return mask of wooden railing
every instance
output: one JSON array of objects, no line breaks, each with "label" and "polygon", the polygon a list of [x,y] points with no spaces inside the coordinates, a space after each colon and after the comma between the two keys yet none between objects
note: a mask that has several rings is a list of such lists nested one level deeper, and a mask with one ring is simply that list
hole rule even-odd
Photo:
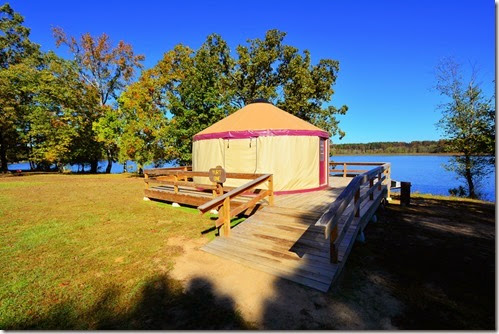
[{"label": "wooden railing", "polygon": [[[202,177],[209,178],[209,172],[192,171],[192,166],[186,166],[184,167],[158,168],[144,170],[144,180],[146,189],[150,189],[150,183],[157,183],[161,184],[172,185],[175,193],[179,193],[179,186],[184,186],[207,190],[213,190],[213,197],[223,194],[223,191],[229,191],[235,188],[233,187],[223,186],[223,187],[215,183],[197,183],[193,181],[193,177]],[[265,174],[237,173],[226,173],[226,177],[229,179],[253,179]]]},{"label": "wooden railing", "polygon": [[[216,223],[216,227],[218,228],[222,227],[220,234],[226,237],[230,236],[230,222],[232,218],[249,208],[254,207],[259,202],[268,197],[268,202],[271,207],[274,203],[273,180],[273,174],[264,174],[258,176],[245,184],[217,197],[202,205],[198,206],[198,210],[203,214],[213,209],[217,209],[219,213],[219,217]],[[232,209],[230,201],[240,195],[251,191],[263,182],[268,182],[268,189],[262,191],[249,201]],[[227,173],[228,178],[232,173]]]},{"label": "wooden railing", "polygon": [[[317,222],[315,226],[320,226],[324,227],[325,238],[330,240],[330,261],[333,263],[338,263],[338,253],[339,247],[348,230],[349,227],[354,219],[360,219],[361,204],[366,200],[374,201],[374,193],[376,189],[381,191],[382,187],[386,187],[389,195],[390,182],[389,184],[390,163],[364,163],[331,163],[334,164],[343,164],[345,170],[347,165],[352,165],[356,166],[363,165],[378,166],[354,177],[348,185]],[[368,190],[361,195],[361,188],[367,183],[369,183]],[[348,215],[344,215],[346,210],[352,202],[353,200],[353,206],[351,211]],[[340,220],[344,221],[342,231],[338,233],[338,227]]]},{"label": "wooden railing", "polygon": [[215,183],[209,184],[205,184],[195,183],[193,180],[194,177],[208,177],[210,172],[193,172],[191,166],[183,166],[181,167],[157,168],[144,170],[144,180],[146,189],[150,189],[150,183],[156,183],[169,185],[173,186],[175,195],[179,193],[179,186],[185,186],[202,189],[212,190],[214,196],[222,194],[223,190],[220,185]]},{"label": "wooden railing", "polygon": [[[255,206],[267,197],[269,205],[273,205],[274,201],[273,180],[273,174],[232,173],[226,172],[226,179],[241,179],[250,181],[238,187],[229,187],[215,183],[207,184],[194,182],[194,177],[209,177],[209,172],[192,171],[190,166],[183,167],[157,168],[144,170],[145,192],[147,196],[151,183],[165,184],[173,187],[173,193],[167,200],[179,199],[190,205],[199,205],[198,208],[202,214],[214,209],[218,210],[219,216],[215,223],[216,227],[221,229],[221,235],[226,236],[230,236],[230,220],[234,217],[242,212]],[[252,198],[248,201],[231,208],[230,201],[243,194],[246,194],[267,181],[267,190],[261,190]],[[213,199],[207,202],[206,197],[192,196],[184,193],[180,193],[179,187],[189,187],[190,190],[200,192],[206,190],[211,190]]]},{"label": "wooden railing", "polygon": [[[370,171],[369,169],[352,169],[346,168],[349,166],[387,166],[383,173],[385,174],[386,180],[385,184],[390,185],[391,183],[391,166],[389,163],[379,162],[334,162],[332,161],[328,164],[330,165],[329,172],[330,175],[341,174],[343,177],[360,175],[361,174]],[[389,199],[391,195],[390,191],[390,187],[387,188],[388,193],[386,194]],[[344,169],[336,169],[337,166],[342,166]]]}]

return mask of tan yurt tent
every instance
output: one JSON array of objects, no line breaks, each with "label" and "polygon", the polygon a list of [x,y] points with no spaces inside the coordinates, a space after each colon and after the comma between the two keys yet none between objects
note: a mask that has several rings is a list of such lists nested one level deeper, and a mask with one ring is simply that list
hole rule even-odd
[{"label": "tan yurt tent", "polygon": [[[286,112],[263,100],[257,100],[232,114],[195,135],[193,139],[192,166],[194,171],[206,171],[217,166],[221,166],[228,172],[255,173],[272,173],[274,177],[274,190],[277,194],[312,191],[328,186],[328,163],[329,133],[297,117]],[[241,180],[227,179],[225,186],[238,186],[248,181]]]}]

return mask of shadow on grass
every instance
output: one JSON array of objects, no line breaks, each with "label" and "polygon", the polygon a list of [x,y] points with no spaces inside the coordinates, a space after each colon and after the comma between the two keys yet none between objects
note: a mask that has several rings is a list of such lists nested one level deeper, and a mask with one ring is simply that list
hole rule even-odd
[{"label": "shadow on grass", "polygon": [[235,309],[234,302],[229,296],[215,296],[211,282],[203,278],[193,278],[184,292],[180,282],[162,274],[149,279],[143,286],[129,310],[123,311],[115,310],[122,291],[115,287],[107,289],[99,301],[86,310],[81,311],[72,303],[62,303],[55,305],[48,313],[46,318],[36,318],[18,323],[5,323],[2,329],[132,329],[136,330],[155,329],[245,329],[251,328]]}]

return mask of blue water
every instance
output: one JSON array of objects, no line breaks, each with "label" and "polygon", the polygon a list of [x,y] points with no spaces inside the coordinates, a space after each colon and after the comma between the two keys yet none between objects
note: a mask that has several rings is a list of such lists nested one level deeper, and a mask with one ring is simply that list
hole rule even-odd
[{"label": "blue water", "polygon": [[[336,156],[331,158],[332,161],[339,162],[387,162],[391,163],[391,180],[411,182],[411,192],[428,193],[438,195],[448,195],[449,188],[455,188],[461,185],[465,186],[464,181],[457,178],[456,174],[448,171],[443,168],[444,164],[449,162],[450,157],[446,156],[422,155],[372,156]],[[495,170],[485,177],[480,185],[477,186],[478,190],[482,195],[483,200],[495,201]],[[9,164],[9,170],[24,169],[29,169],[29,163]],[[123,173],[123,164],[113,163],[111,173]],[[128,161],[127,166],[128,172],[135,172],[137,168],[135,163]],[[107,161],[101,161],[99,164],[99,171],[104,171],[107,165]],[[66,167],[74,172],[78,172],[78,166],[75,165]],[[173,166],[172,164],[166,164],[159,167],[168,167]],[[85,171],[89,170],[91,166],[86,166]],[[146,168],[151,168],[153,165],[147,165]],[[360,165],[357,169],[365,169]]]},{"label": "blue water", "polygon": [[[449,162],[450,156],[421,155],[373,156],[333,156],[330,161],[339,162],[387,162],[391,163],[391,180],[411,182],[411,192],[428,193],[438,195],[449,195],[448,189],[456,188],[460,185],[465,186],[464,180],[459,179],[455,173],[444,169],[443,165]],[[495,170],[494,170],[484,178],[481,184],[477,185],[477,190],[482,194],[482,198],[489,201],[495,201]],[[349,168],[367,169],[361,166]]]},{"label": "blue water", "polygon": [[[29,170],[30,166],[28,162],[22,162],[18,163],[8,164],[8,170],[19,170],[17,169],[25,170]],[[113,163],[111,169],[111,173],[116,174],[123,173],[124,169],[123,164]],[[132,161],[128,161],[126,166],[128,172],[137,172],[137,167],[136,163]],[[66,171],[78,172],[79,167],[81,170],[81,167],[77,165],[68,165],[64,167]],[[98,171],[103,173],[106,169],[107,165],[107,161],[99,161],[98,166]],[[170,167],[175,166],[172,164],[164,164],[157,167]],[[154,164],[148,164],[143,168],[154,168]],[[86,165],[84,169],[86,172],[90,171],[90,165]]]}]

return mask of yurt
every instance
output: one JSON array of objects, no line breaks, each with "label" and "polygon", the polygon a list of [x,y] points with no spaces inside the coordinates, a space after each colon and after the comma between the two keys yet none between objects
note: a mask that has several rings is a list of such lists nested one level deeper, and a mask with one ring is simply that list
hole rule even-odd
[{"label": "yurt", "polygon": [[[274,175],[274,194],[296,193],[319,190],[328,186],[329,180],[328,175],[329,133],[297,117],[278,108],[265,100],[256,100],[241,109],[198,133],[193,138],[192,165],[194,171],[206,171],[217,166],[221,166],[228,172],[253,173],[270,173]],[[248,182],[248,180],[227,179],[225,186],[238,186]],[[201,182],[207,180],[199,180],[195,182]]]}]

